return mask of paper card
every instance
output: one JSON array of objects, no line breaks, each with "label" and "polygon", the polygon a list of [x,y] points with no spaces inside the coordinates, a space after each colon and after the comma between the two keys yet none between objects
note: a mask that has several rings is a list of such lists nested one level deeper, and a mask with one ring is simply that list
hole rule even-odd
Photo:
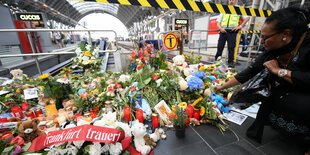
[{"label": "paper card", "polygon": [[37,88],[29,88],[24,90],[24,94],[25,100],[36,98],[38,98],[38,95]]},{"label": "paper card", "polygon": [[245,121],[248,116],[232,111],[228,113],[225,113],[223,114],[227,119],[228,120],[231,122],[235,123],[239,125],[240,125]]},{"label": "paper card", "polygon": [[3,84],[2,82],[2,86],[8,85],[13,83],[14,80],[6,80]]},{"label": "paper card", "polygon": [[0,93],[0,95],[3,95],[9,93],[9,91],[5,91],[1,90]]},{"label": "paper card", "polygon": [[[234,107],[231,107],[231,111],[232,110],[239,113],[249,116],[255,119],[257,115],[257,111],[256,113],[254,112],[249,112],[249,110],[247,109],[243,109],[245,110],[238,109]],[[259,105],[257,110],[258,112],[259,107]]]},{"label": "paper card", "polygon": [[164,100],[161,101],[154,107],[156,111],[164,122],[167,123],[171,121],[169,121],[169,117],[171,114],[171,110]]}]

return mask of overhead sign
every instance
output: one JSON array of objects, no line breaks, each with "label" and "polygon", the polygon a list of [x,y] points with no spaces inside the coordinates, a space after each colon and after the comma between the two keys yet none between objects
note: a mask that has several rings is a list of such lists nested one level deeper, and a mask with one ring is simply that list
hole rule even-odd
[{"label": "overhead sign", "polygon": [[86,1],[106,3],[111,3],[123,5],[133,5],[147,7],[151,7],[168,9],[172,9],[185,10],[203,12],[216,13],[231,14],[244,15],[258,17],[267,17],[271,15],[273,11],[267,10],[257,9],[240,7],[238,6],[226,5],[211,3],[192,0],[74,0],[77,1]]},{"label": "overhead sign", "polygon": [[26,21],[43,21],[43,17],[41,13],[33,12],[34,13],[28,12],[26,13],[16,13],[16,16],[17,20]]},{"label": "overhead sign", "polygon": [[169,50],[172,50],[177,46],[178,40],[176,36],[176,35],[173,34],[173,33],[169,33],[165,35],[164,39],[164,43],[165,47]]},{"label": "overhead sign", "polygon": [[178,25],[188,25],[188,19],[175,19],[175,24]]}]

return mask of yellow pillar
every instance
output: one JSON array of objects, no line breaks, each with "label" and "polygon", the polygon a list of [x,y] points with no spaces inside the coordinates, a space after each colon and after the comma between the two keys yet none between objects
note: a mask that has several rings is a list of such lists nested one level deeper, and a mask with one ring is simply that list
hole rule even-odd
[{"label": "yellow pillar", "polygon": [[237,40],[235,48],[234,58],[234,62],[236,62],[237,54],[239,49],[239,45],[241,37],[241,31],[239,31],[237,36]]}]

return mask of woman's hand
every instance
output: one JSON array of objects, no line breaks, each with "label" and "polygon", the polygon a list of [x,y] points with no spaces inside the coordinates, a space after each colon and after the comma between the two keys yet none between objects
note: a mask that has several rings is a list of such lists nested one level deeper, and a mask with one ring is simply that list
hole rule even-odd
[{"label": "woman's hand", "polygon": [[269,61],[268,61],[263,64],[263,66],[267,68],[270,72],[276,75],[277,75],[279,70],[281,69],[278,64],[278,61],[274,59]]},{"label": "woman's hand", "polygon": [[214,91],[217,95],[222,89],[223,91],[223,86],[217,86],[215,88],[214,86]]}]

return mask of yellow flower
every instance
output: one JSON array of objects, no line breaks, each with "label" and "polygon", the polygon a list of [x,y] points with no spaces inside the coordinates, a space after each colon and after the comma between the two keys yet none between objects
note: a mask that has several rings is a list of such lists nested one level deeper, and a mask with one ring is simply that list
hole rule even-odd
[{"label": "yellow flower", "polygon": [[25,88],[28,88],[28,86],[26,85],[22,86]]},{"label": "yellow flower", "polygon": [[20,88],[16,89],[16,93],[17,93],[21,90],[19,89]]},{"label": "yellow flower", "polygon": [[200,66],[199,71],[204,71],[202,70],[208,69],[204,66]]},{"label": "yellow flower", "polygon": [[49,75],[47,72],[46,74],[40,75],[38,78],[42,80],[46,79],[50,76]]},{"label": "yellow flower", "polygon": [[192,51],[189,53],[192,55],[195,53]]},{"label": "yellow flower", "polygon": [[209,69],[214,70],[216,66],[214,65],[209,65]]},{"label": "yellow flower", "polygon": [[193,107],[197,106],[195,105],[200,102],[203,98],[202,95],[201,97],[194,101],[192,105]]},{"label": "yellow flower", "polygon": [[90,93],[95,94],[99,94],[99,90],[97,89],[94,90]]},{"label": "yellow flower", "polygon": [[205,112],[205,108],[202,106],[201,105],[200,112],[200,116],[204,116]]},{"label": "yellow flower", "polygon": [[10,94],[8,94],[4,97],[7,98],[11,97],[10,96]]},{"label": "yellow flower", "polygon": [[187,103],[186,102],[182,102],[178,104],[178,107],[181,109],[185,110],[187,106]]},{"label": "yellow flower", "polygon": [[232,74],[228,75],[227,74],[227,79],[231,79],[235,76]]},{"label": "yellow flower", "polygon": [[91,57],[92,56],[90,52],[88,51],[81,53],[85,56]]},{"label": "yellow flower", "polygon": [[74,78],[78,79],[78,76],[72,76],[71,79],[76,79]]},{"label": "yellow flower", "polygon": [[209,82],[205,82],[207,83],[204,83],[204,87],[207,87],[209,84]]},{"label": "yellow flower", "polygon": [[175,111],[176,111],[176,106],[174,105],[172,105],[172,110]]}]

